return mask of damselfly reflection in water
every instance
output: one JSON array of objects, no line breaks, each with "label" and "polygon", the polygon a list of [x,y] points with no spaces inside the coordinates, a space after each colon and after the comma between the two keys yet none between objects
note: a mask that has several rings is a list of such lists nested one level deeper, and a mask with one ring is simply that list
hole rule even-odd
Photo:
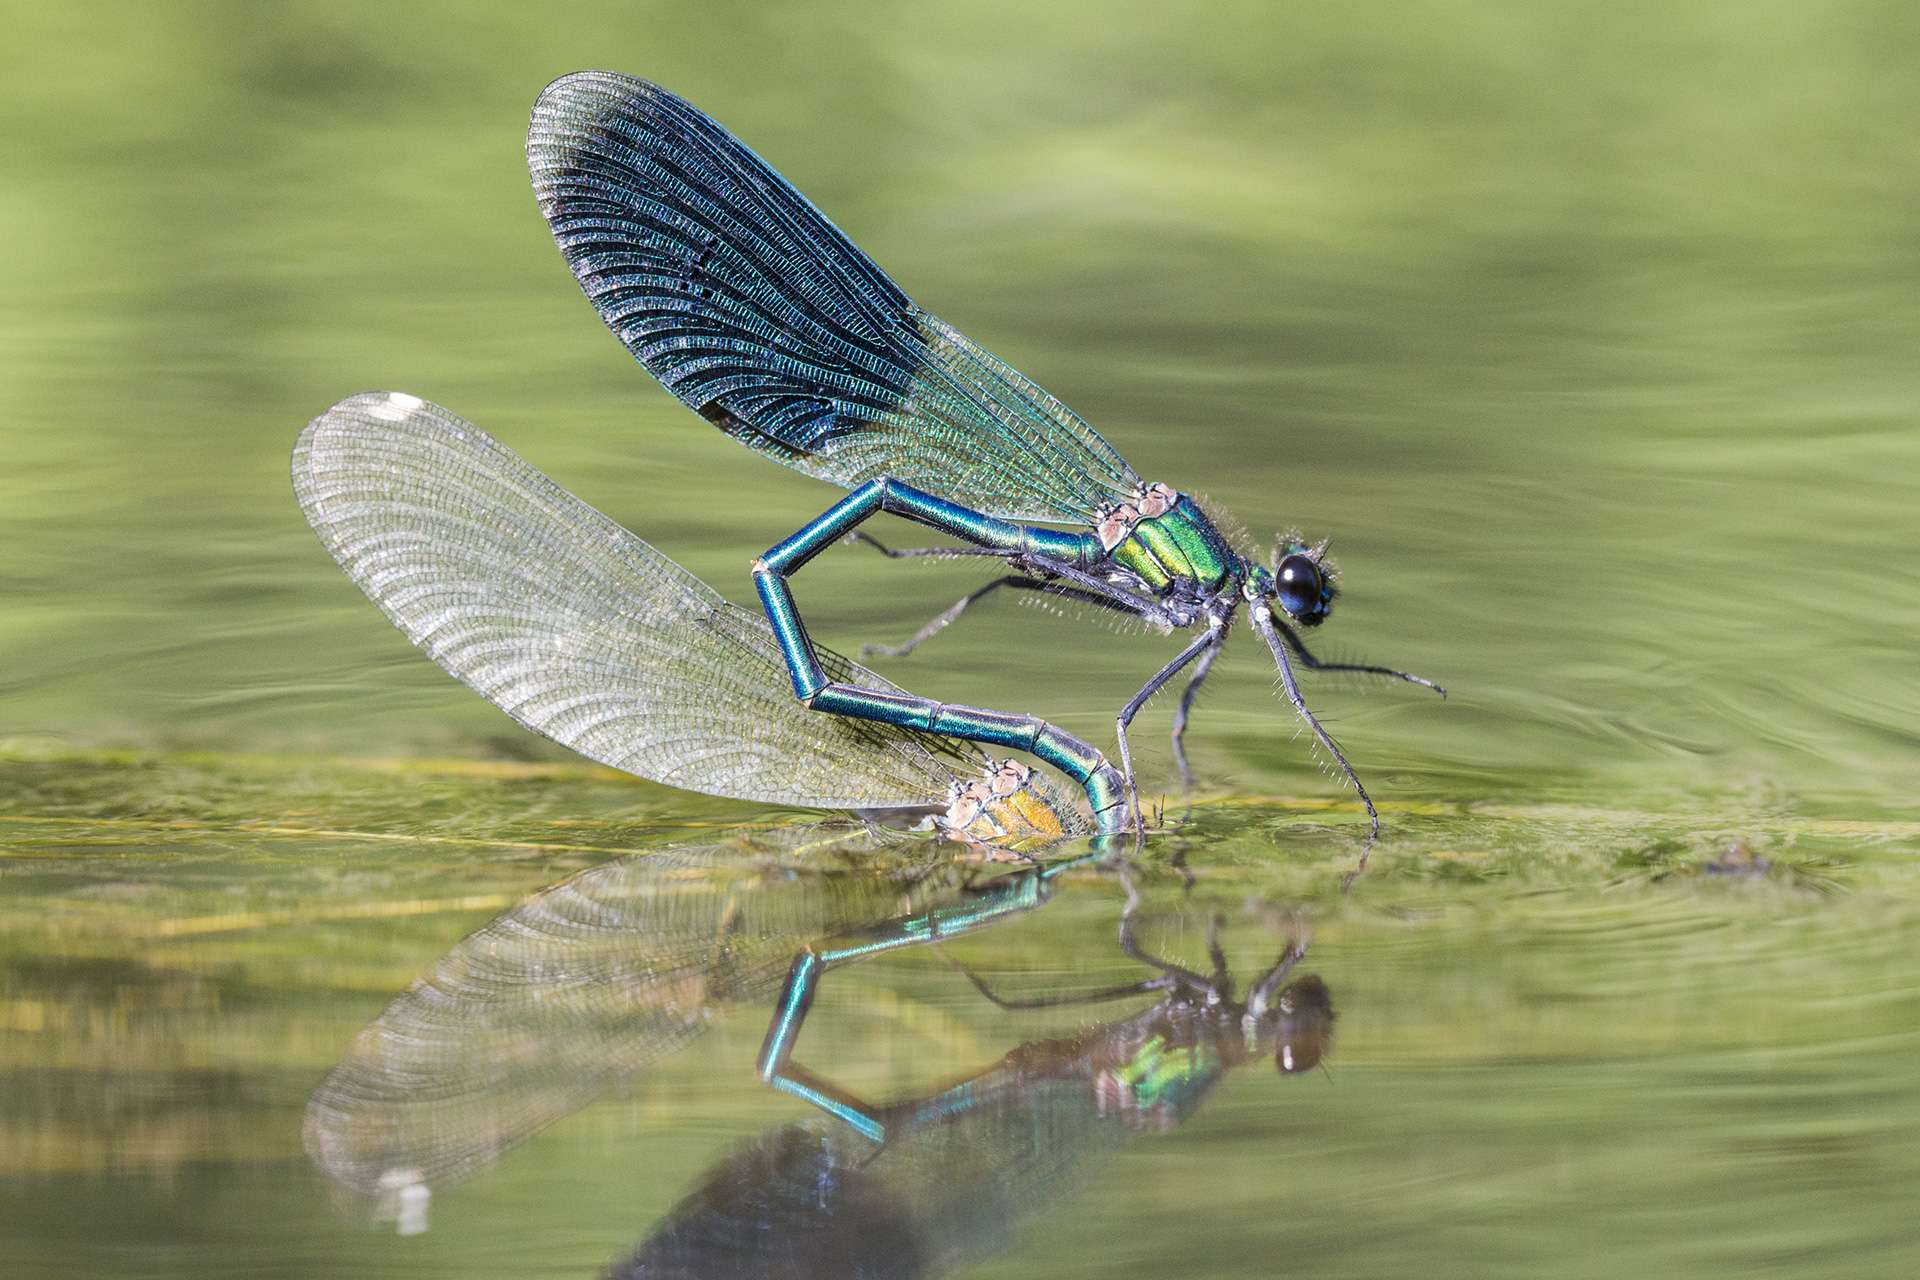
[{"label": "damselfly reflection in water", "polygon": [[918,305],[774,169],[698,108],[651,83],[615,74],[583,71],[550,84],[535,104],[526,147],[534,189],[560,250],[601,318],[645,368],[684,403],[735,440],[852,493],[759,559],[754,578],[801,701],[817,711],[927,728],[990,744],[1011,745],[1018,728],[954,717],[926,699],[902,699],[890,685],[850,681],[816,659],[788,580],[813,557],[878,513],[896,514],[968,545],[887,552],[890,556],[997,557],[1009,571],[952,606],[897,653],[906,651],[993,589],[1047,592],[1114,611],[1166,630],[1198,628],[1200,634],[1126,702],[1116,720],[1122,772],[1138,820],[1128,727],[1146,701],[1191,665],[1173,731],[1175,757],[1187,777],[1183,734],[1189,710],[1241,607],[1276,662],[1287,700],[1358,793],[1377,836],[1378,812],[1344,754],[1304,702],[1288,653],[1309,667],[1371,673],[1440,689],[1426,679],[1379,666],[1319,662],[1299,634],[1327,619],[1338,590],[1324,544],[1282,534],[1267,564],[1233,545],[1191,495],[1141,478],[1090,425],[1038,386]]},{"label": "damselfly reflection in water", "polygon": [[[811,714],[789,696],[781,642],[763,617],[730,605],[700,581],[456,415],[408,395],[370,392],[344,400],[313,420],[299,438],[292,464],[294,489],[308,520],[346,574],[434,661],[523,724],[595,761],[673,786],[774,804],[925,816],[933,827],[983,848],[1039,848],[1068,835],[1116,830],[1125,820],[1119,776],[1096,748],[1036,718],[947,706],[945,719],[998,725],[1009,743],[1066,772],[1086,789],[1088,814],[1021,762],[990,759],[957,739],[906,726]],[[906,697],[883,678],[826,649],[812,651],[839,679]]]},{"label": "damselfly reflection in water", "polygon": [[1085,859],[1071,859],[980,882],[978,865],[956,860],[934,842],[878,841],[856,827],[782,827],[733,843],[670,848],[597,867],[539,893],[460,942],[367,1028],[309,1101],[306,1124],[307,1150],[342,1185],[369,1195],[411,1184],[441,1186],[489,1164],[513,1144],[688,1045],[729,1007],[779,1009],[774,1025],[794,1025],[826,969],[856,959],[956,935],[1044,902],[1054,877]]},{"label": "damselfly reflection in water", "polygon": [[[706,1175],[613,1273],[634,1276],[933,1274],[1004,1247],[1019,1224],[1060,1201],[1133,1136],[1185,1123],[1225,1074],[1251,1062],[1271,1062],[1287,1075],[1315,1067],[1329,1046],[1334,1012],[1325,984],[1294,972],[1305,944],[1289,938],[1275,961],[1238,990],[1210,930],[1207,969],[1192,969],[1153,954],[1136,938],[1139,898],[1110,864],[1096,880],[1088,860],[1006,871],[986,880],[925,844],[854,847],[860,837],[795,827],[760,836],[758,845],[696,846],[637,856],[583,873],[535,896],[461,942],[366,1028],[309,1100],[304,1134],[311,1158],[343,1188],[412,1207],[417,1228],[433,1193],[487,1169],[528,1136],[608,1093],[633,1087],[731,1010],[761,1008],[771,1020],[759,1055],[738,1067],[814,1108],[811,1117],[756,1138]],[[967,977],[1002,1007],[1057,1007],[1134,998],[1132,1011],[1060,1038],[1029,1041],[957,1081],[889,1100],[865,1099],[798,1064],[807,1014],[834,999],[820,972],[886,952],[938,943],[1046,908],[1067,881],[1095,890],[1119,880],[1127,894],[1115,931],[1122,952],[1146,971],[1138,980],[1092,991],[1031,991],[1009,1000],[994,989],[1014,976]]]},{"label": "damselfly reflection in water", "polygon": [[1138,1133],[1169,1130],[1189,1120],[1225,1074],[1250,1062],[1275,1060],[1287,1075],[1316,1067],[1329,1043],[1334,1014],[1328,989],[1314,974],[1281,985],[1303,948],[1293,947],[1257,980],[1245,1003],[1232,1000],[1224,972],[1205,977],[1145,956],[1162,975],[1133,986],[1161,993],[1153,1006],[1067,1038],[1026,1043],[965,1080],[929,1093],[857,1105],[882,1138],[830,1121],[780,1127],[747,1144],[709,1172],[628,1259],[610,1269],[614,1277],[931,1276],[1006,1249],[1025,1223],[1060,1206],[1097,1171],[1100,1157],[1118,1150]]}]

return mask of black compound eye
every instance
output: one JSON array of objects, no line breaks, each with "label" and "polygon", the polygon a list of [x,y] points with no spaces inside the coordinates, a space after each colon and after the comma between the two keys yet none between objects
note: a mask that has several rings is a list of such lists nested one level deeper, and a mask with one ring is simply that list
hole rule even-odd
[{"label": "black compound eye", "polygon": [[1324,1037],[1312,1032],[1299,1036],[1286,1036],[1281,1039],[1275,1050],[1276,1067],[1284,1074],[1295,1074],[1312,1070],[1320,1064],[1324,1049]]},{"label": "black compound eye", "polygon": [[1282,559],[1275,577],[1276,598],[1288,614],[1297,619],[1303,619],[1314,616],[1319,612],[1322,600],[1323,579],[1318,566],[1305,554],[1293,554]]},{"label": "black compound eye", "polygon": [[1324,982],[1316,975],[1309,974],[1281,991],[1275,1012],[1274,1032],[1276,1065],[1283,1074],[1303,1072],[1318,1066],[1331,1045],[1335,1017],[1330,994]]}]

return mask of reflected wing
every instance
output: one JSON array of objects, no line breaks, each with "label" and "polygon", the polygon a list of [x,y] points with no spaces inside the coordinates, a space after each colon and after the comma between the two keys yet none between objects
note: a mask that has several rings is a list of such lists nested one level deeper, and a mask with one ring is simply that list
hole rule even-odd
[{"label": "reflected wing", "polygon": [[[768,1003],[798,953],[810,943],[885,922],[916,901],[907,883],[926,869],[908,860],[874,866],[886,853],[862,846],[859,871],[836,873],[787,856],[790,840],[773,859],[735,846],[691,847],[643,855],[595,868],[534,896],[460,942],[364,1029],[308,1101],[303,1132],[309,1156],[334,1180],[364,1194],[392,1193],[412,1184],[442,1185],[486,1168],[513,1145],[685,1047],[728,1005]],[[818,828],[789,829],[783,835],[818,833]]]},{"label": "reflected wing", "polygon": [[[955,750],[949,741],[869,722],[812,713],[793,698],[785,664],[765,619],[728,604],[698,580],[460,418],[410,396],[369,392],[339,403],[308,425],[293,453],[294,488],[308,520],[348,575],[433,660],[528,727],[596,761],[670,785],[762,802],[838,808],[890,808],[943,802],[951,774],[931,752]],[[880,676],[823,652],[832,679],[892,690]]]},{"label": "reflected wing", "polygon": [[647,370],[683,402],[746,444],[809,474],[849,487],[883,474],[1001,518],[1091,524],[1101,504],[1130,496],[1138,478],[1106,441],[1061,402],[915,304],[816,208],[740,141],[692,105],[646,81],[585,71],[550,84],[534,107],[527,146],[534,190],[564,256],[602,318]]},{"label": "reflected wing", "polygon": [[609,1269],[614,1280],[667,1277],[822,1276],[936,1276],[1006,1249],[1035,1216],[1060,1210],[1096,1170],[1101,1157],[1119,1148],[1131,1136],[1124,1120],[1097,1108],[1093,1083],[1085,1078],[1041,1078],[990,1098],[948,1123],[896,1133],[880,1151],[842,1126],[811,1124],[770,1131],[735,1151],[703,1176],[697,1188],[664,1217],[634,1253]]}]

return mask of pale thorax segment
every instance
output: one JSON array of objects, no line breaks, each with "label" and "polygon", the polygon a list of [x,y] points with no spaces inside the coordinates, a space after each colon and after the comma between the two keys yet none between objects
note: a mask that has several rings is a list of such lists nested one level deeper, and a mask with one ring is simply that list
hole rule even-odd
[{"label": "pale thorax segment", "polygon": [[1131,501],[1104,509],[1093,530],[1109,562],[1135,577],[1156,596],[1181,595],[1211,596],[1244,574],[1244,565],[1197,503],[1163,484],[1143,485]]},{"label": "pale thorax segment", "polygon": [[936,823],[951,836],[972,844],[1013,850],[1050,844],[1084,829],[1085,824],[1074,810],[1033,774],[1032,768],[1016,760],[989,762],[984,776],[967,782],[956,781],[950,793],[948,810]]}]

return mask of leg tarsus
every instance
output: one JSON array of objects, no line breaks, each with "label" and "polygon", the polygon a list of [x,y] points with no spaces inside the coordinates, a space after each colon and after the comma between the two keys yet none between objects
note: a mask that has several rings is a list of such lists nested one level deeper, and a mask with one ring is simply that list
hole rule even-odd
[{"label": "leg tarsus", "polygon": [[1132,768],[1128,727],[1141,708],[1175,675],[1203,652],[1216,644],[1220,628],[1217,623],[1210,623],[1208,631],[1188,645],[1144,685],[1124,707],[1115,720],[1122,768],[1126,782],[1131,815],[1136,827],[1141,826],[1137,787]]},{"label": "leg tarsus", "polygon": [[1351,889],[1353,884],[1368,868],[1371,852],[1378,838],[1377,830],[1368,836],[1352,870],[1343,876],[1340,887],[1341,893],[1345,896]]},{"label": "leg tarsus", "polygon": [[1060,993],[1040,997],[1010,998],[1000,996],[989,987],[984,980],[957,962],[952,963],[986,999],[997,1007],[1009,1011],[1033,1010],[1103,1002],[1142,994],[1164,988],[1168,983],[1164,977],[1145,980],[1082,992]]},{"label": "leg tarsus", "polygon": [[1369,851],[1373,839],[1377,839],[1381,828],[1378,813],[1362,782],[1337,744],[1306,705],[1287,655],[1287,646],[1282,640],[1270,611],[1264,604],[1256,604],[1250,612],[1251,621],[1274,655],[1288,700],[1308,726],[1318,742],[1328,751],[1356,791],[1368,815],[1370,824]]},{"label": "leg tarsus", "polygon": [[908,656],[921,644],[947,627],[973,605],[1002,586],[1015,585],[1025,580],[1017,575],[1007,575],[995,579],[963,597],[937,615],[900,646],[875,643],[864,644],[861,649],[862,658],[877,655],[896,657]]},{"label": "leg tarsus", "polygon": [[1218,642],[1203,652],[1183,691],[1180,703],[1173,718],[1172,735],[1173,755],[1184,785],[1190,789],[1195,783],[1184,748],[1184,738],[1190,713],[1202,685],[1208,676],[1211,667],[1225,646],[1227,631],[1223,627],[1219,633]]},{"label": "leg tarsus", "polygon": [[1315,671],[1339,671],[1377,675],[1397,679],[1433,690],[1444,699],[1447,695],[1444,688],[1431,680],[1395,669],[1369,664],[1324,662],[1316,658],[1306,647],[1295,630],[1285,622],[1275,617],[1275,624],[1285,637],[1289,645],[1305,666]]},{"label": "leg tarsus", "polygon": [[1126,897],[1118,927],[1118,943],[1124,955],[1136,962],[1156,970],[1175,983],[1187,982],[1205,990],[1209,984],[1201,976],[1175,963],[1153,956],[1140,947],[1134,935],[1133,922],[1140,899],[1131,875],[1122,869],[1121,878]]}]

